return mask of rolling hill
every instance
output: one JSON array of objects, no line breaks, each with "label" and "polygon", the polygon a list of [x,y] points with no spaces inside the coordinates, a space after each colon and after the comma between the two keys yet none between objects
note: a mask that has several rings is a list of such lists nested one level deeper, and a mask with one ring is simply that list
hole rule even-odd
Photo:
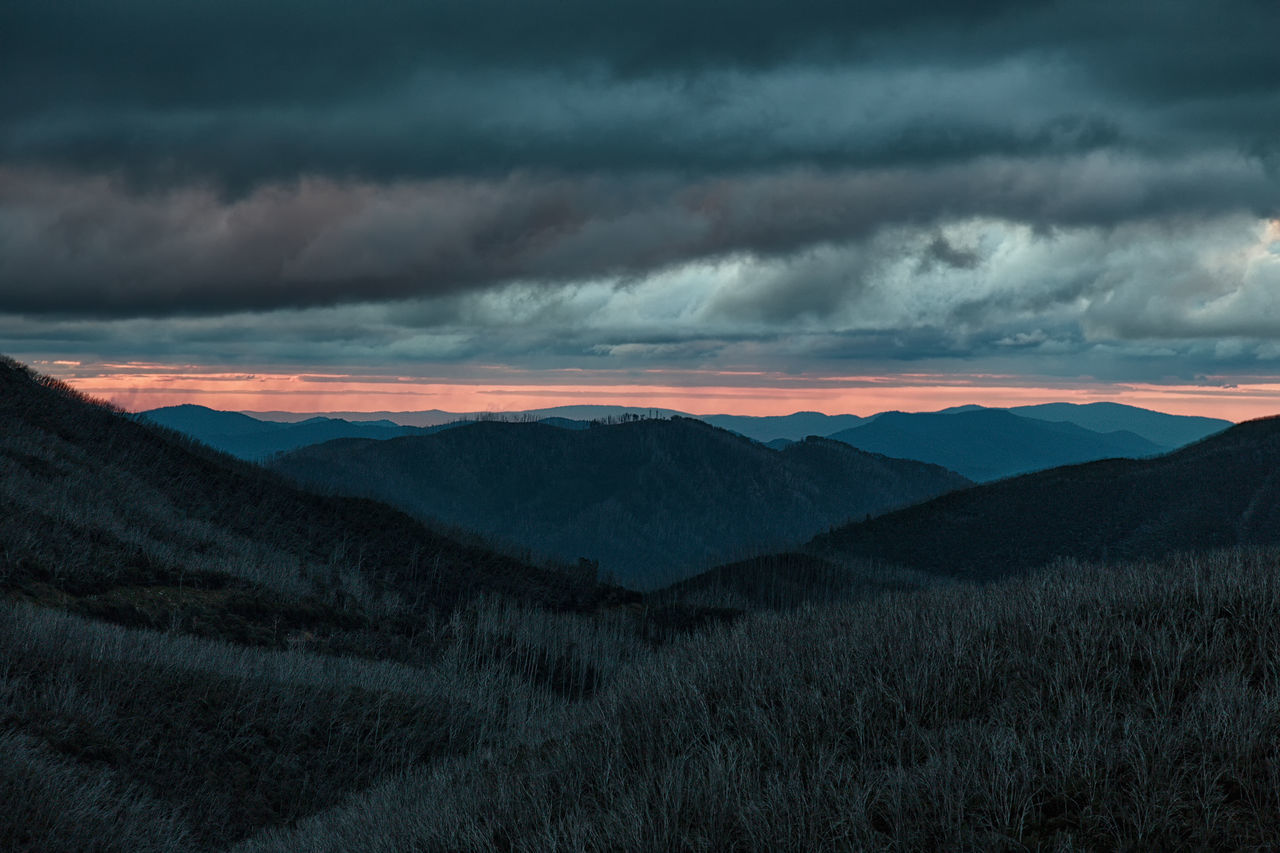
[{"label": "rolling hill", "polygon": [[0,363],[0,850],[188,851],[225,849],[265,827],[289,825],[391,776],[467,753],[509,725],[519,726],[553,697],[582,698],[606,671],[603,662],[588,663],[544,626],[570,624],[585,647],[604,648],[609,638],[589,633],[597,612],[639,599],[632,593],[553,572],[432,531],[400,511],[370,501],[311,494],[270,473],[84,397],[7,359]]},{"label": "rolling hill", "polygon": [[884,412],[862,425],[832,434],[830,438],[870,452],[940,464],[977,481],[987,481],[1036,470],[1105,458],[1150,456],[1168,450],[1130,432],[1098,433],[1070,423],[1056,423],[1021,417],[1005,410],[967,408],[949,413]]},{"label": "rolling hill", "polygon": [[851,524],[818,537],[810,544],[814,553],[885,561],[909,568],[960,577],[985,579],[1040,566],[1060,557],[1111,562],[1161,556],[1169,552],[1280,544],[1280,417],[1249,421],[1164,456],[1139,460],[1113,459],[1053,469],[971,488],[862,523]]},{"label": "rolling hill", "polygon": [[535,423],[478,423],[431,435],[379,441],[343,440],[296,450],[271,462],[273,469],[315,486],[376,497],[415,514],[477,531],[563,560],[596,559],[625,583],[650,588],[724,559],[802,541],[829,526],[908,504],[966,485],[966,479],[936,466],[864,453],[837,442],[813,438],[778,451],[692,419],[676,418],[594,426],[585,430],[566,430]]}]

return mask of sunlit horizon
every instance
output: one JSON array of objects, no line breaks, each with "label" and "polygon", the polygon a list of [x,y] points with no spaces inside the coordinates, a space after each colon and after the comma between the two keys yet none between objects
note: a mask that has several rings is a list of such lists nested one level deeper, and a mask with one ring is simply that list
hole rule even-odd
[{"label": "sunlit horizon", "polygon": [[1260,381],[1202,385],[1068,381],[1036,383],[1025,377],[991,375],[905,374],[882,376],[785,376],[746,372],[725,374],[689,372],[658,373],[649,382],[619,381],[607,374],[570,371],[521,374],[519,381],[466,381],[392,375],[358,375],[339,372],[242,371],[140,363],[87,366],[74,362],[32,362],[33,368],[66,381],[80,391],[134,412],[189,403],[227,411],[301,414],[331,412],[379,414],[437,410],[460,413],[490,412],[499,413],[584,405],[620,406],[637,409],[669,409],[700,415],[725,414],[775,417],[800,411],[864,415],[890,410],[931,411],[962,405],[1006,407],[1054,402],[1080,403],[1115,402],[1169,413],[1222,418],[1236,422],[1280,413],[1280,383]]}]

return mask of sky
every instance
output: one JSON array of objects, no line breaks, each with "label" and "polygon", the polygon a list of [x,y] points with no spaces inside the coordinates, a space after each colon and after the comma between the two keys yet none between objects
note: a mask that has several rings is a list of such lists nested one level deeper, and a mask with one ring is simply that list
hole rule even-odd
[{"label": "sky", "polygon": [[133,410],[187,401],[229,409],[304,411],[508,410],[590,402],[753,414],[1105,400],[1238,419],[1280,412],[1280,3],[1269,0],[1122,2],[647,0],[371,0],[358,4],[328,0],[9,0],[0,6],[0,351]]}]

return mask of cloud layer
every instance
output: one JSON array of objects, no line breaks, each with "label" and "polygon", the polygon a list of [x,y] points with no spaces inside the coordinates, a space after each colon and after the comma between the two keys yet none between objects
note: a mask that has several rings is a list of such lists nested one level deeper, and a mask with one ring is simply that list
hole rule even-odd
[{"label": "cloud layer", "polygon": [[947,363],[1027,372],[1185,378],[1226,369],[1269,369],[1280,345],[1276,217],[1280,216],[1280,9],[1274,2],[1047,3],[647,2],[443,2],[301,3],[16,0],[0,9],[0,260],[0,346],[15,352],[175,355],[207,361],[264,358],[354,365],[397,360],[518,365],[817,370],[840,364]]}]

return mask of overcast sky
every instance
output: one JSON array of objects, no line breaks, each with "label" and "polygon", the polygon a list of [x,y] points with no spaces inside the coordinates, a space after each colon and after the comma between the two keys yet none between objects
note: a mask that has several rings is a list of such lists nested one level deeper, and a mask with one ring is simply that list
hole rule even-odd
[{"label": "overcast sky", "polygon": [[895,399],[976,402],[1107,398],[1244,417],[1280,408],[1280,5],[1272,0],[1124,2],[926,2],[615,0],[366,0],[10,0],[0,5],[0,350],[136,407],[181,399],[257,409],[507,408],[590,401],[666,405],[693,411],[872,411]]}]

